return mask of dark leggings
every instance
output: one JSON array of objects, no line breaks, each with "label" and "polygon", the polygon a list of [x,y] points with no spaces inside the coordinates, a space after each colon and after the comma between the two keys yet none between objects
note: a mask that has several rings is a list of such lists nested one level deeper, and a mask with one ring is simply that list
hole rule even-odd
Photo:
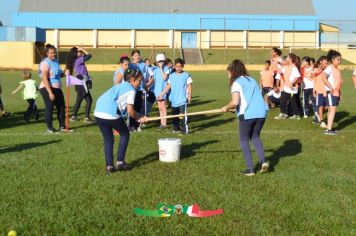
[{"label": "dark leggings", "polygon": [[[187,120],[187,116],[183,116],[181,117],[172,119],[173,128],[175,131],[179,131],[180,130],[184,132],[182,133],[188,134],[189,128],[188,130]],[[185,114],[186,112],[187,106],[186,104],[178,107],[173,107],[172,105],[172,115]]]},{"label": "dark leggings", "polygon": [[121,161],[122,162],[124,161],[127,148],[129,140],[130,134],[129,130],[123,119],[123,118],[112,120],[103,119],[96,117],[95,119],[102,133],[104,140],[104,147],[106,166],[113,166],[113,152],[114,140],[113,129],[119,132],[120,136],[120,140],[117,155],[117,161]]},{"label": "dark leggings", "polygon": [[251,119],[245,120],[243,115],[242,114],[239,118],[239,125],[240,143],[242,151],[244,156],[246,167],[249,170],[253,170],[254,168],[249,141],[251,140],[252,143],[255,148],[257,154],[259,159],[259,163],[262,164],[265,162],[265,157],[263,145],[260,139],[260,134],[262,129],[265,122],[265,118]]},{"label": "dark leggings", "polygon": [[35,101],[35,99],[28,99],[25,101],[27,101],[29,105],[26,112],[24,113],[25,117],[25,118],[29,118],[32,114],[36,116],[38,116],[38,112],[37,107]]},{"label": "dark leggings", "polygon": [[[141,91],[137,91],[135,97],[134,106],[134,110],[139,113],[144,114],[144,105],[145,107],[144,100],[144,93]],[[130,127],[136,128],[139,127],[139,122],[138,122],[134,119],[130,117],[129,118],[129,123]]]},{"label": "dark leggings", "polygon": [[309,115],[310,109],[310,100],[312,101],[312,105],[313,113],[316,113],[317,111],[316,102],[316,98],[315,98],[313,93],[313,89],[312,88],[310,89],[305,89],[303,90],[304,100],[304,115]]},{"label": "dark leggings", "polygon": [[298,99],[298,94],[290,94],[283,91],[281,94],[280,105],[281,114],[282,113],[288,115],[300,115],[300,112],[298,108],[297,97]]},{"label": "dark leggings", "polygon": [[53,129],[53,122],[52,124],[54,106],[56,107],[57,111],[57,117],[59,122],[60,128],[65,128],[65,102],[63,93],[61,89],[57,88],[51,88],[52,92],[55,96],[55,100],[53,101],[50,100],[48,90],[47,92],[46,88],[41,88],[40,90],[40,94],[42,95],[45,105],[45,119],[47,126],[48,129]]},{"label": "dark leggings", "polygon": [[90,117],[90,113],[92,102],[92,97],[89,91],[87,93],[83,85],[77,85],[75,86],[77,93],[76,104],[75,104],[72,117],[73,116],[76,117],[79,109],[83,100],[85,99],[86,103],[85,112],[85,118],[89,118]]}]

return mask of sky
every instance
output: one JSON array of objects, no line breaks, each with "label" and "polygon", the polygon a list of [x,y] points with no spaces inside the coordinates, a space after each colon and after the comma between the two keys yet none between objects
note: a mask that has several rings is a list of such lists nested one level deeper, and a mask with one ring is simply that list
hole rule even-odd
[{"label": "sky", "polygon": [[[315,10],[318,16],[322,19],[332,19],[332,20],[336,19],[347,20],[356,20],[356,13],[355,15],[356,7],[356,0],[312,0],[314,5]],[[0,19],[4,25],[11,25],[11,14],[17,10],[20,0],[0,0]],[[356,22],[343,22],[346,28],[352,27],[356,32]],[[280,1],[283,2],[283,0]]]}]

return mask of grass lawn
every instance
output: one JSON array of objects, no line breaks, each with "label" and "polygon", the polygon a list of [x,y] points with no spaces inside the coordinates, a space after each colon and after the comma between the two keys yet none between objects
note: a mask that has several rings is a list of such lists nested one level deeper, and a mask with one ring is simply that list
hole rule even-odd
[{"label": "grass lawn", "polygon": [[[277,121],[272,118],[279,113],[276,109],[270,111],[262,135],[267,157],[271,166],[271,173],[248,178],[239,173],[244,169],[244,161],[239,145],[237,131],[237,120],[234,114],[216,115],[195,117],[190,119],[191,134],[182,137],[182,160],[173,164],[159,163],[157,142],[159,138],[177,137],[169,132],[157,132],[157,123],[149,123],[142,133],[132,133],[126,159],[136,167],[130,172],[105,176],[102,137],[97,127],[79,122],[70,124],[77,132],[70,134],[47,134],[42,114],[40,121],[25,125],[22,119],[27,103],[22,100],[20,94],[12,96],[11,91],[16,88],[19,81],[19,72],[0,72],[4,103],[7,110],[13,112],[13,116],[0,119],[0,232],[1,236],[13,228],[20,235],[255,235],[356,235],[355,185],[356,147],[354,143],[356,132],[356,95],[352,85],[350,72],[343,73],[345,81],[343,99],[337,113],[335,126],[341,130],[339,136],[324,136],[323,130],[311,123],[311,119]],[[193,102],[188,108],[191,112],[219,108],[227,102],[230,96],[225,72],[193,72]],[[202,219],[176,215],[170,218],[150,218],[138,217],[133,213],[134,208],[154,209],[157,203],[176,204],[190,204],[197,203],[204,209],[224,208],[224,215]],[[93,95],[95,99],[110,87],[112,82],[112,72],[104,73],[92,73],[94,80]],[[75,94],[73,88],[70,104],[74,105]],[[39,96],[38,107],[43,110],[43,101]],[[158,115],[156,107],[151,116]],[[255,77],[257,72],[251,72]]]}]

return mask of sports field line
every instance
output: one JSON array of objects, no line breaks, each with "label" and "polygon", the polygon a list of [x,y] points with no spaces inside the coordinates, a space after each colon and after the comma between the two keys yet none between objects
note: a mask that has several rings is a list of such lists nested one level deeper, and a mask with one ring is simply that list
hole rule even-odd
[{"label": "sports field line", "polygon": [[[101,136],[101,132],[83,131],[84,132],[78,131],[74,131],[76,132],[66,134],[64,133],[56,133],[52,134],[45,132],[2,132],[0,133],[0,137],[3,136],[17,136],[21,135],[28,136],[49,136],[58,137],[68,135],[75,135],[73,136],[82,135],[96,135]],[[324,131],[324,129],[317,129],[313,130],[302,130],[304,131],[297,130],[291,131],[293,130],[268,130],[262,131],[262,133],[269,134],[299,134],[302,132],[303,134],[308,133],[318,133],[322,134]],[[230,135],[237,134],[237,131],[218,131],[214,132],[204,131],[200,131],[194,132],[194,131],[189,134],[189,136],[200,135]],[[141,133],[131,133],[131,135],[147,135],[160,134],[160,136],[163,136],[167,134],[172,134],[168,132],[167,133],[150,131],[144,131]],[[356,133],[356,129],[349,129],[347,130],[343,130],[338,133],[341,135],[344,133]],[[181,137],[183,136],[177,135],[177,137]]]}]

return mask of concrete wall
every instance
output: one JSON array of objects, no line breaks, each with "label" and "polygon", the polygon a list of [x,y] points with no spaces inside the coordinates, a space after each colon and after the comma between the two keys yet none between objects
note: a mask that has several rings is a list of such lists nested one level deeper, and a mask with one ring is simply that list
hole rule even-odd
[{"label": "concrete wall", "polygon": [[0,68],[8,69],[13,68],[33,68],[35,54],[34,53],[34,43],[30,42],[0,42]]},{"label": "concrete wall", "polygon": [[316,43],[315,41],[316,39],[315,32],[285,32],[284,42],[284,46],[287,47],[315,47]]},{"label": "concrete wall", "polygon": [[144,30],[146,31],[141,30],[137,30],[136,33],[136,38],[135,43],[137,47],[150,47],[153,45],[157,47],[169,47],[169,31],[152,31]]},{"label": "concrete wall", "polygon": [[130,46],[130,41],[131,31],[129,30],[98,30],[98,47],[107,47],[105,46],[112,47],[110,46],[117,47],[124,47],[129,48]]}]

